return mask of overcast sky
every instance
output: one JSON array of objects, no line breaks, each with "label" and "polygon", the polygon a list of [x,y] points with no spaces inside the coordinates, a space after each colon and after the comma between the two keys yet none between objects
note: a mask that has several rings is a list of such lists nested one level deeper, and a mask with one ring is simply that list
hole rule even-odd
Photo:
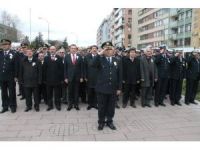
[{"label": "overcast sky", "polygon": [[24,1],[22,3],[18,0],[17,3],[14,1],[16,5],[12,5],[12,6],[8,3],[4,4],[3,7],[0,4],[0,9],[8,12],[13,15],[17,15],[20,19],[20,23],[18,27],[25,35],[30,36],[30,7],[31,9],[31,39],[33,40],[36,35],[41,31],[44,39],[47,39],[48,23],[43,20],[37,18],[41,17],[49,21],[50,29],[50,39],[55,40],[64,40],[65,37],[67,37],[69,43],[75,43],[81,46],[85,46],[93,44],[96,44],[96,36],[97,30],[102,21],[105,17],[111,13],[112,9],[111,7],[107,8],[95,7],[88,7],[87,5],[80,7],[83,3],[77,3],[77,6],[75,3],[59,2],[59,0],[53,0],[54,3],[48,3],[42,1],[38,3],[31,2],[28,6],[28,3],[21,5]]},{"label": "overcast sky", "polygon": [[[166,3],[160,2],[158,5],[157,0],[141,0],[137,1],[131,0],[47,0],[0,0],[0,10],[7,10],[10,14],[19,16],[20,21],[19,28],[25,35],[30,35],[30,7],[31,9],[31,26],[32,33],[31,39],[33,40],[38,33],[38,32],[42,32],[44,39],[47,39],[47,23],[43,20],[38,19],[39,16],[48,20],[50,24],[50,40],[64,40],[65,37],[67,37],[69,43],[75,43],[81,46],[85,46],[93,44],[96,44],[96,36],[97,30],[102,21],[106,16],[110,14],[113,8],[141,8],[150,7],[154,8],[168,7],[192,7],[191,5],[192,3],[186,0],[182,0],[183,3],[173,1]],[[75,42],[78,41],[78,43]]]}]

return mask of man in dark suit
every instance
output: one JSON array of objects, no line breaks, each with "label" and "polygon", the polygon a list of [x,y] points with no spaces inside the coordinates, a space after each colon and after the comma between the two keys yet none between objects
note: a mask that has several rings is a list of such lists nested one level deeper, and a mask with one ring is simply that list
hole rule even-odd
[{"label": "man in dark suit", "polygon": [[23,84],[25,93],[26,103],[26,107],[25,112],[27,112],[31,110],[32,108],[32,94],[34,98],[34,107],[37,112],[39,111],[39,107],[38,86],[41,82],[42,77],[41,66],[36,58],[33,57],[33,51],[30,49],[25,50],[27,51],[27,57],[22,61],[20,68],[20,77],[21,81]]},{"label": "man in dark suit", "polygon": [[186,74],[187,72],[186,79],[186,89],[185,100],[185,104],[188,105],[191,103],[194,104],[199,104],[195,102],[195,98],[197,93],[198,85],[200,78],[200,59],[199,52],[197,51],[193,51],[192,55],[190,56],[186,59],[187,63],[187,67]]},{"label": "man in dark suit", "polygon": [[114,53],[114,49],[111,42],[106,42],[101,45],[103,49],[99,54],[93,61],[93,66],[97,68],[99,73],[98,74],[97,82],[95,88],[97,93],[98,109],[98,124],[99,122],[98,130],[103,130],[106,121],[107,126],[112,130],[116,130],[116,128],[113,123],[113,119],[115,111],[115,107],[116,95],[118,95],[121,93],[122,83],[122,65],[120,61],[118,61],[114,56],[113,58]]},{"label": "man in dark suit", "polygon": [[98,48],[96,45],[92,45],[94,46],[91,46],[91,50],[90,52],[86,57],[86,77],[88,89],[88,105],[87,110],[91,110],[89,109],[94,108],[98,109],[97,104],[97,100],[95,88],[98,74],[98,69],[92,66],[93,59],[97,56],[97,52]]},{"label": "man in dark suit", "polygon": [[40,82],[38,87],[39,91],[38,89],[39,93],[38,92],[39,96],[39,105],[41,102],[43,98],[45,104],[47,105],[48,103],[47,98],[47,94],[46,83],[44,81],[45,77],[44,68],[44,54],[42,51],[38,53],[38,60],[41,67],[42,77],[41,82]]},{"label": "man in dark suit", "polygon": [[[21,65],[21,64],[26,56],[26,51],[28,48],[28,43],[21,43],[21,48],[19,52],[18,51],[19,59],[19,69]],[[25,94],[23,85],[21,81],[20,80],[18,81],[19,87],[19,94],[16,96],[22,96],[20,99],[20,100],[24,100],[25,98]]]},{"label": "man in dark suit", "polygon": [[185,77],[186,66],[186,62],[184,58],[183,57],[183,52],[181,51],[176,51],[175,55],[170,58],[170,79],[169,90],[171,105],[174,106],[175,104],[181,106],[180,100],[182,91],[182,86],[183,80]]},{"label": "man in dark suit", "polygon": [[87,83],[85,79],[86,69],[86,61],[87,49],[82,49],[84,50],[80,50],[80,55],[82,58],[83,71],[84,77],[83,82],[80,83],[79,93],[79,97],[81,98],[82,103],[85,103],[86,105],[87,101]]},{"label": "man in dark suit", "polygon": [[155,106],[159,106],[158,105],[162,106],[166,106],[163,102],[166,94],[168,85],[170,68],[169,65],[170,67],[169,63],[170,65],[170,59],[168,55],[167,56],[166,48],[165,46],[161,46],[160,49],[160,54],[156,55],[155,58],[155,62],[157,66],[158,72],[158,82],[156,83],[155,92]]},{"label": "man in dark suit", "polygon": [[12,113],[15,113],[16,111],[17,104],[16,99],[16,83],[19,71],[19,60],[17,55],[15,51],[11,50],[11,41],[7,39],[2,39],[1,42],[2,47],[3,51],[0,51],[0,84],[2,92],[1,97],[2,101],[2,105],[3,109],[2,108],[1,113],[8,111],[8,107],[10,107]]},{"label": "man in dark suit", "polygon": [[68,88],[69,104],[67,110],[70,111],[73,107],[73,105],[76,110],[80,110],[79,105],[79,100],[78,102],[79,94],[79,90],[80,82],[83,82],[83,76],[84,78],[83,71],[83,65],[81,56],[77,54],[77,50],[78,50],[77,46],[75,44],[71,44],[69,48],[70,50],[70,54],[66,55],[65,59],[64,68],[64,76],[66,84],[68,84]]},{"label": "man in dark suit", "polygon": [[140,82],[140,64],[139,59],[136,58],[136,49],[134,48],[130,48],[128,54],[130,56],[123,60],[123,81],[125,84],[125,86],[123,98],[123,108],[126,108],[128,102],[129,96],[130,94],[130,106],[133,106],[131,107],[136,108],[135,102],[136,96],[136,92],[135,94],[136,89],[136,85]]},{"label": "man in dark suit", "polygon": [[62,68],[63,70],[62,63],[62,59],[57,55],[56,54],[56,48],[55,46],[51,46],[49,50],[50,51],[50,55],[45,57],[44,62],[44,74],[45,79],[44,80],[47,86],[47,94],[48,106],[47,111],[49,111],[53,109],[53,93],[54,95],[54,103],[57,110],[60,111],[61,109],[61,93],[60,95],[61,88],[61,84],[64,79],[63,78],[63,74]]},{"label": "man in dark suit", "polygon": [[157,68],[154,62],[154,60],[152,56],[153,53],[151,48],[149,47],[147,47],[145,51],[143,57],[142,55],[140,59],[140,63],[141,81],[141,99],[142,107],[151,107],[150,102],[152,95],[153,97],[153,92],[154,82],[157,82],[158,79]]}]

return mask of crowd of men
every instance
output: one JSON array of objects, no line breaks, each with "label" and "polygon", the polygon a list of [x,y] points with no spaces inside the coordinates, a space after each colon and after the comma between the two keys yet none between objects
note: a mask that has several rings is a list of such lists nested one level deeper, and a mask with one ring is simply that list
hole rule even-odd
[{"label": "crowd of men", "polygon": [[87,110],[94,108],[98,110],[98,129],[102,130],[105,124],[113,130],[117,130],[113,123],[113,119],[115,112],[115,108],[120,108],[118,102],[122,94],[122,108],[126,108],[130,100],[130,107],[137,108],[135,101],[141,99],[141,107],[151,107],[153,100],[155,106],[166,106],[164,102],[166,95],[169,94],[169,98],[172,106],[177,105],[181,106],[180,99],[181,100],[183,80],[186,79],[185,105],[196,104],[195,97],[197,93],[198,85],[200,78],[200,55],[198,51],[194,51],[188,55],[183,55],[183,51],[179,51],[171,52],[167,50],[165,46],[160,46],[159,49],[153,49],[148,45],[142,52],[133,47],[125,51],[118,48],[114,48],[111,42],[105,42],[99,49],[95,44],[85,49],[80,49],[74,44],[70,44],[68,52],[64,49],[58,49],[54,46],[45,45],[37,50],[30,49],[28,43],[22,43],[20,48],[14,51],[11,47],[11,41],[7,39],[1,39],[0,62],[0,79],[2,107],[1,113],[5,113],[10,109],[13,114],[17,111],[16,89],[16,82],[19,86],[19,93],[17,96],[21,96],[21,100],[25,99],[26,107],[25,112],[30,111],[33,106],[37,113],[40,109],[40,105],[43,101],[47,106],[47,111],[51,111],[54,107],[60,112],[62,103],[67,104],[67,112],[74,108],[78,111],[80,102],[88,104]]}]

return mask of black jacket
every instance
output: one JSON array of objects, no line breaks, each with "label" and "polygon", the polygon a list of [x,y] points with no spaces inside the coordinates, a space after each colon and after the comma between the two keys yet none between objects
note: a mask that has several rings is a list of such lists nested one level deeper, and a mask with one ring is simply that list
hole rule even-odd
[{"label": "black jacket", "polygon": [[158,73],[158,78],[169,78],[170,74],[169,75],[170,67],[170,59],[167,55],[166,58],[162,56],[164,55],[160,54],[156,56],[155,57],[155,63],[157,67]]},{"label": "black jacket", "polygon": [[184,79],[186,75],[186,62],[184,58],[182,58],[182,62],[178,57],[174,57],[170,58],[170,78],[172,79],[176,79],[176,80],[180,79]]},{"label": "black jacket", "polygon": [[125,83],[130,84],[137,84],[137,81],[140,81],[140,62],[138,58],[135,58],[133,62],[132,62],[130,58],[128,58],[128,57],[124,59],[123,62],[123,81],[125,81]]},{"label": "black jacket", "polygon": [[90,54],[86,56],[86,77],[88,81],[88,87],[91,88],[95,88],[96,83],[97,81],[98,73],[98,69],[94,67],[93,68],[92,62],[93,64],[93,59],[94,59],[92,55]]},{"label": "black jacket", "polygon": [[83,62],[81,56],[79,55],[77,55],[76,62],[76,64],[73,64],[71,58],[71,54],[67,54],[69,55],[66,55],[64,65],[64,76],[66,80],[67,78],[69,82],[70,82],[75,79],[76,81],[80,81],[80,78],[84,78]]},{"label": "black jacket", "polygon": [[48,85],[57,85],[62,84],[60,83],[64,80],[63,77],[63,73],[62,68],[63,70],[63,64],[62,60],[60,56],[56,55],[54,60],[51,59],[51,56],[46,56],[44,59],[44,64],[43,68],[44,74],[44,82]]},{"label": "black jacket", "polygon": [[95,85],[96,92],[106,94],[113,94],[117,91],[115,90],[121,90],[122,86],[122,65],[121,61],[120,61],[114,57],[112,57],[112,63],[110,64],[106,58],[105,56],[96,56],[96,57],[93,61],[93,66],[97,68],[98,70],[98,76],[96,86]]},{"label": "black jacket", "polygon": [[24,87],[36,87],[41,83],[42,79],[42,73],[41,66],[37,59],[33,58],[31,62],[28,61],[28,57],[25,57],[20,66],[20,80],[22,83]]},{"label": "black jacket", "polygon": [[19,58],[15,51],[11,50],[10,49],[7,55],[4,55],[4,51],[0,51],[0,81],[5,81],[14,80],[14,78],[18,78],[19,68]]},{"label": "black jacket", "polygon": [[194,56],[190,56],[186,61],[187,61],[187,72],[186,70],[187,74],[187,77],[188,79],[199,80],[199,75],[200,77],[199,73],[200,75],[200,60],[197,60],[199,61],[199,65],[198,63],[196,59],[195,60]]}]

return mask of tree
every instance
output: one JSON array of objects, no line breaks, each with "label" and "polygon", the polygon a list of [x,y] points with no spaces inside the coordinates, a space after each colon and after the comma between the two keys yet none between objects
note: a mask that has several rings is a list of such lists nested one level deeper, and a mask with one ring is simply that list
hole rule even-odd
[{"label": "tree", "polygon": [[26,37],[22,40],[22,43],[26,43],[30,45],[29,37],[28,36],[24,36]]},{"label": "tree", "polygon": [[31,47],[34,48],[38,49],[38,48],[43,46],[44,44],[43,36],[40,31],[38,34],[38,36],[36,36],[34,41],[32,42]]},{"label": "tree", "polygon": [[2,24],[6,25],[7,26],[12,27],[16,29],[18,24],[20,23],[20,21],[18,17],[19,16],[13,15],[15,16],[10,15],[7,11],[3,11],[1,14],[1,18]]},{"label": "tree", "polygon": [[62,46],[65,50],[65,52],[68,48],[68,45],[67,38],[65,38],[62,44]]}]

